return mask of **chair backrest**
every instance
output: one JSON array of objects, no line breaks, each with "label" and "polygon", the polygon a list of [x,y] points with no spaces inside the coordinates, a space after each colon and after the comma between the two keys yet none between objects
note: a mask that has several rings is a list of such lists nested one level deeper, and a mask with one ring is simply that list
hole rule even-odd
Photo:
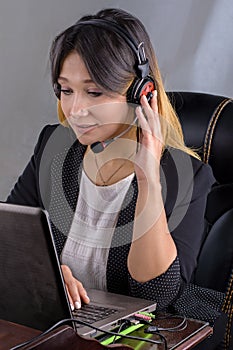
[{"label": "chair backrest", "polygon": [[212,167],[213,173],[216,179],[216,184],[212,189],[208,197],[206,209],[206,231],[203,238],[203,244],[198,259],[197,268],[194,275],[194,283],[203,287],[214,289],[226,293],[226,295],[222,309],[227,315],[227,322],[224,337],[221,344],[221,349],[229,350],[233,348],[233,251],[233,106],[232,99],[226,97],[202,93],[190,92],[168,92],[168,96],[179,117],[183,129],[185,141],[187,145],[196,149],[204,162],[208,163]]},{"label": "chair backrest", "polygon": [[183,130],[186,144],[196,149],[204,162],[209,163],[212,168],[217,183],[209,193],[206,210],[206,218],[207,222],[204,242],[198,260],[198,264],[193,281],[200,286],[226,292],[230,287],[232,292],[233,278],[232,274],[233,268],[233,106],[232,99],[221,96],[217,96],[209,94],[190,92],[168,92],[168,96],[179,117]]}]

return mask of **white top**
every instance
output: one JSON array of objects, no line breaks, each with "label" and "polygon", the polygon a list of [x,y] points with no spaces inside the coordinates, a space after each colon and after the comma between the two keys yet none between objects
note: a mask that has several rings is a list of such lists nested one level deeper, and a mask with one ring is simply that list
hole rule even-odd
[{"label": "white top", "polygon": [[61,255],[61,263],[67,265],[71,268],[73,275],[83,284],[85,288],[94,288],[103,290],[107,290],[106,281],[106,270],[109,250],[114,230],[123,201],[134,176],[134,173],[114,184],[107,186],[98,186],[91,182],[83,170],[80,185],[80,190],[76,209],[70,231]]}]

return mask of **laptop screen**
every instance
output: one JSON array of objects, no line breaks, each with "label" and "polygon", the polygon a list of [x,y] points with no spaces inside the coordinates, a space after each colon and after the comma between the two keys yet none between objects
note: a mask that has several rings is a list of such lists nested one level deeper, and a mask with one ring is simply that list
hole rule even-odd
[{"label": "laptop screen", "polygon": [[70,318],[70,311],[68,305],[68,301],[64,286],[60,267],[50,232],[46,215],[41,209],[13,205],[0,203],[0,278],[1,282],[0,287],[0,318],[6,320],[32,327],[41,330],[45,330],[61,319]]}]

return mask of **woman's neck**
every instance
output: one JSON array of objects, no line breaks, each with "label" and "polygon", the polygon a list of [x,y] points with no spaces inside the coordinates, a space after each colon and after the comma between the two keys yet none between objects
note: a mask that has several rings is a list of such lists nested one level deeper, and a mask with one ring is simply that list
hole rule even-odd
[{"label": "woman's neck", "polygon": [[120,138],[114,141],[110,144],[101,152],[96,154],[91,150],[90,146],[88,146],[84,159],[84,169],[87,175],[91,180],[94,183],[98,185],[105,186],[110,185],[117,182],[133,173],[134,167],[133,159],[136,153],[137,149],[137,129],[133,126],[127,133]]}]

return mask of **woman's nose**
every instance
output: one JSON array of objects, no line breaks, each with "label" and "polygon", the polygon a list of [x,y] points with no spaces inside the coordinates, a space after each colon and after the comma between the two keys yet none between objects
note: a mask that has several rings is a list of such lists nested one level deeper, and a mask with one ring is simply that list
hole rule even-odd
[{"label": "woman's nose", "polygon": [[87,107],[84,102],[80,95],[78,97],[78,94],[75,94],[73,98],[72,104],[70,112],[71,117],[72,116],[86,116],[88,115],[88,111]]}]

